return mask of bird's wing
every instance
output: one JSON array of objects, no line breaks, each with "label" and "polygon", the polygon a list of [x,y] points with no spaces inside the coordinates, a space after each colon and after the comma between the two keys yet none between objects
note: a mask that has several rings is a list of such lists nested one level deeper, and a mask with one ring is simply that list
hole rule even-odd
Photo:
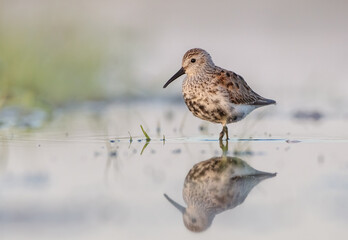
[{"label": "bird's wing", "polygon": [[220,91],[227,95],[230,101],[235,104],[259,105],[266,105],[271,104],[276,102],[274,100],[268,99],[262,97],[252,90],[241,76],[231,71],[228,71],[223,69],[219,69],[214,78],[215,84]]}]

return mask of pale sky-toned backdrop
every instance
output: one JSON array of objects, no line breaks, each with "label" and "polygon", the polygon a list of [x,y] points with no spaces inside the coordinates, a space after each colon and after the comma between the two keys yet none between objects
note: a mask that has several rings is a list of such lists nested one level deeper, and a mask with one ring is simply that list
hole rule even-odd
[{"label": "pale sky-toned backdrop", "polygon": [[[26,39],[30,42],[49,45],[39,54],[49,55],[50,51],[67,45],[75,50],[72,54],[86,60],[92,59],[96,61],[83,68],[90,68],[97,65],[92,77],[102,89],[101,95],[108,98],[129,97],[157,97],[180,96],[182,78],[163,91],[162,86],[180,67],[182,57],[186,50],[195,47],[205,48],[210,54],[217,65],[234,71],[242,75],[255,91],[266,97],[273,98],[285,106],[306,106],[319,108],[324,107],[339,106],[343,107],[347,104],[348,48],[348,1],[278,1],[274,0],[258,1],[145,1],[81,1],[46,1],[42,0],[30,1],[0,1],[0,21],[3,34],[7,37]],[[82,90],[85,76],[67,76],[72,78],[63,84],[62,90],[72,88],[77,92]],[[70,65],[83,61],[78,59]],[[72,40],[74,45],[68,45]],[[93,50],[99,53],[93,55]],[[76,85],[71,84],[78,81]]]}]

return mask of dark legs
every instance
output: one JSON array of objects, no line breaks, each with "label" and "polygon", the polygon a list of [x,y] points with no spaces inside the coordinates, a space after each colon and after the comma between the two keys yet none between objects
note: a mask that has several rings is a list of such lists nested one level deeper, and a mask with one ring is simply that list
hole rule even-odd
[{"label": "dark legs", "polygon": [[228,130],[227,126],[224,126],[224,130],[226,135],[226,140],[229,140],[228,131]]},{"label": "dark legs", "polygon": [[219,137],[219,141],[220,139],[221,141],[226,133],[226,140],[229,140],[228,133],[228,129],[226,125],[224,125],[222,131],[221,130]]},{"label": "dark legs", "polygon": [[[222,148],[223,153],[223,157],[226,157],[228,150],[228,139],[229,141],[228,134],[228,129],[226,125],[223,125],[223,128],[221,132],[220,133],[219,141],[220,145],[221,150]],[[223,144],[223,138],[226,133],[226,140],[225,138],[226,144]]]}]

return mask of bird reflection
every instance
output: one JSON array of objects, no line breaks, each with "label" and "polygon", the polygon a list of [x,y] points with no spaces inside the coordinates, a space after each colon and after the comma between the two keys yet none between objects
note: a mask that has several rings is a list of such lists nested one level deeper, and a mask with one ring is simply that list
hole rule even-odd
[{"label": "bird reflection", "polygon": [[184,224],[190,231],[197,232],[201,232],[210,227],[215,216],[220,213],[227,210],[232,209],[243,203],[251,190],[259,183],[263,180],[269,178],[276,176],[276,173],[270,173],[259,171],[253,168],[240,158],[226,156],[226,146],[222,146],[223,156],[219,157],[214,157],[196,164],[190,170],[185,179],[183,190],[183,197],[187,207],[182,206],[165,194],[166,199],[182,213]]}]

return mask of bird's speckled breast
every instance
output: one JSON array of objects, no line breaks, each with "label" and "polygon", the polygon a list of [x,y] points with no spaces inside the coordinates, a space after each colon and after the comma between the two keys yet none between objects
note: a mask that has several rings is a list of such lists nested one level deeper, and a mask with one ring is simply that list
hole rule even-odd
[{"label": "bird's speckled breast", "polygon": [[230,103],[227,95],[219,91],[218,86],[209,83],[209,75],[204,78],[187,77],[183,80],[182,91],[184,100],[187,106],[194,116],[211,122],[224,124],[234,122],[239,120],[238,114],[234,111],[234,107]]}]

